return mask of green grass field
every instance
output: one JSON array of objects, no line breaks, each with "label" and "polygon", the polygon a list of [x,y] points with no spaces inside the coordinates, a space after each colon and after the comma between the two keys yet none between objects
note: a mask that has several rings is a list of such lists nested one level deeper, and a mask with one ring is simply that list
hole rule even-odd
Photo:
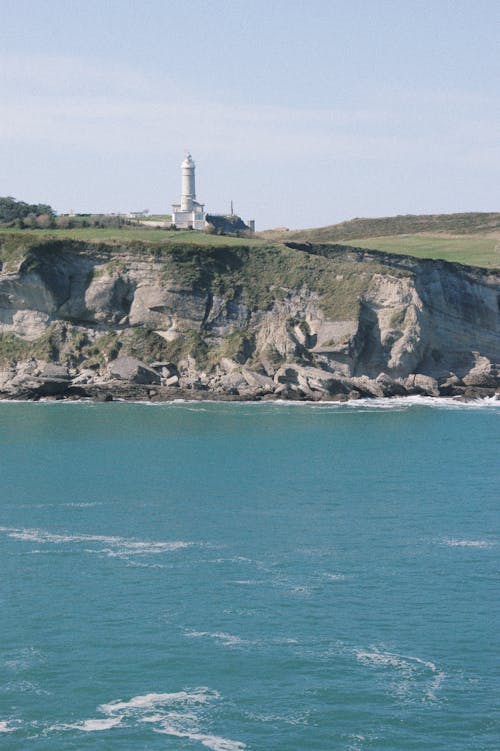
[{"label": "green grass field", "polygon": [[[500,232],[495,235],[468,235],[452,236],[441,234],[422,234],[381,236],[356,239],[340,240],[338,244],[384,251],[391,253],[409,255],[421,258],[438,259],[491,268],[500,268]],[[0,235],[10,238],[9,245],[18,245],[23,238],[31,245],[39,240],[46,240],[50,238],[79,240],[87,242],[109,242],[117,245],[136,241],[166,245],[184,245],[188,244],[211,247],[262,247],[270,243],[263,237],[242,238],[227,236],[222,236],[193,231],[172,231],[143,227],[126,227],[124,228],[92,228],[32,230],[2,229]],[[279,245],[280,240],[274,240],[270,244]]]},{"label": "green grass field", "polygon": [[500,267],[500,237],[483,237],[475,235],[468,236],[448,237],[441,235],[421,235],[376,237],[350,240],[342,243],[357,247],[379,250],[392,253],[410,255],[420,258],[439,259],[471,265],[486,267]]},{"label": "green grass field", "polygon": [[159,229],[143,227],[107,228],[45,229],[26,230],[12,229],[1,229],[1,233],[20,237],[39,238],[45,240],[49,238],[80,240],[90,242],[116,241],[122,243],[128,241],[136,241],[171,244],[186,244],[216,246],[236,246],[263,245],[266,241],[255,238],[242,238],[227,236],[212,235],[207,233],[187,230],[171,231]]}]

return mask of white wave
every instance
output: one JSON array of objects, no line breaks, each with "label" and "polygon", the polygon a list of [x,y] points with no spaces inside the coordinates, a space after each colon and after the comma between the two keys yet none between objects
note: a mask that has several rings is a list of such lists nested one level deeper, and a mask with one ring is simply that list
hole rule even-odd
[{"label": "white wave", "polygon": [[[317,402],[302,400],[284,400],[276,399],[269,401],[222,401],[214,399],[177,399],[166,402],[148,402],[116,399],[116,403],[131,404],[140,408],[173,409],[180,408],[184,410],[206,412],[210,411],[204,405],[222,406],[231,409],[257,409],[269,412],[276,408],[296,408],[340,410],[353,409],[360,412],[381,409],[395,409],[399,411],[415,406],[424,406],[436,408],[468,409],[489,408],[500,408],[500,399],[494,396],[463,401],[457,397],[434,397],[415,395],[414,396],[367,398],[362,398],[345,402]],[[37,402],[38,406],[57,408],[62,404],[76,408],[84,404],[86,409],[99,409],[100,405],[83,400],[75,400],[68,402],[59,402],[48,399]],[[24,403],[34,407],[34,403],[28,400],[0,400],[0,403]]]},{"label": "white wave", "polygon": [[389,653],[382,653],[378,651],[374,651],[370,652],[362,650],[356,649],[355,652],[357,659],[361,662],[368,663],[374,665],[390,666],[399,669],[408,667],[408,663],[397,654]]},{"label": "white wave", "polygon": [[285,637],[277,637],[270,640],[274,644],[286,644],[295,645],[299,643],[297,639]]},{"label": "white wave", "polygon": [[184,738],[200,742],[202,745],[215,751],[242,751],[247,748],[246,744],[241,742],[213,735],[182,729],[170,724],[167,720],[160,728],[155,729],[155,732],[175,736],[173,737]]},{"label": "white wave", "polygon": [[376,648],[372,647],[370,651],[359,649],[353,650],[359,662],[376,667],[387,667],[394,668],[399,674],[402,679],[396,691],[400,695],[407,695],[418,687],[416,681],[424,681],[423,689],[425,700],[436,701],[436,693],[445,679],[447,675],[431,661],[422,659],[416,656],[404,655],[386,651],[383,652]]},{"label": "white wave", "polygon": [[46,659],[42,653],[37,649],[33,647],[25,647],[8,653],[9,654],[5,655],[3,666],[9,670],[16,672],[21,672],[27,670],[33,666],[33,664],[42,663],[46,661]]},{"label": "white wave", "polygon": [[50,695],[50,692],[40,687],[38,683],[30,681],[23,680],[21,681],[16,681],[7,683],[2,686],[1,691],[3,693],[13,693],[17,694],[22,693],[32,693],[41,696],[45,696]]},{"label": "white wave", "polygon": [[109,556],[112,557],[127,558],[127,567],[145,568],[152,569],[171,569],[173,568],[171,564],[151,563],[138,562],[137,560],[133,560],[129,559],[124,555],[119,556]]},{"label": "white wave", "polygon": [[12,727],[10,724],[11,721],[4,721],[0,720],[0,733],[7,733],[14,732],[19,728],[15,727]]},{"label": "white wave", "polygon": [[[303,585],[292,586],[289,590],[290,594],[300,596],[304,596],[306,597],[311,595],[312,591],[310,587]],[[276,586],[285,586],[287,585],[281,582],[277,582]]]},{"label": "white wave", "polygon": [[185,636],[189,638],[210,638],[225,646],[237,646],[253,644],[255,642],[250,641],[229,633],[223,632],[210,632],[186,631]]},{"label": "white wave", "polygon": [[127,701],[122,701],[118,700],[107,704],[103,704],[98,707],[98,710],[106,714],[114,714],[117,712],[129,712],[137,710],[156,710],[159,706],[163,706],[173,704],[204,704],[207,702],[219,697],[218,692],[212,691],[205,687],[200,687],[191,692],[185,691],[170,693],[151,693],[143,695],[138,695]]},{"label": "white wave", "polygon": [[316,402],[300,400],[280,400],[248,402],[225,402],[223,406],[255,408],[270,411],[274,408],[301,408],[323,410],[340,410],[353,409],[360,412],[387,409],[391,409],[399,411],[405,410],[415,406],[423,406],[437,408],[461,409],[466,408],[500,408],[500,399],[494,396],[464,401],[455,397],[435,397],[415,395],[413,396],[366,398],[362,398],[345,402]]},{"label": "white wave", "polygon": [[255,640],[246,639],[230,633],[224,632],[185,631],[184,634],[187,638],[208,638],[223,646],[232,647],[265,647],[269,645],[298,645],[298,640],[287,637],[264,638]]},{"label": "white wave", "polygon": [[259,722],[286,724],[294,726],[301,725],[307,725],[308,723],[309,712],[304,712],[294,715],[287,715],[267,713],[251,712],[249,711],[244,714],[251,720],[255,720]]},{"label": "white wave", "polygon": [[64,507],[69,508],[89,508],[97,506],[102,505],[102,503],[96,502],[67,502],[69,503],[60,504]]},{"label": "white wave", "polygon": [[119,700],[98,706],[98,710],[107,715],[112,720],[116,720],[116,724],[124,719],[130,721],[133,717],[137,721],[150,724],[155,732],[196,741],[213,751],[242,751],[247,747],[244,743],[208,733],[200,731],[199,724],[199,712],[202,706],[220,697],[219,693],[206,687],[202,687],[191,690],[187,690],[171,693],[152,693],[136,696],[126,701]]},{"label": "white wave", "polygon": [[268,584],[270,583],[262,580],[246,579],[240,580],[229,580],[227,583],[242,586],[259,586]]},{"label": "white wave", "polygon": [[[205,704],[221,698],[219,693],[206,687],[200,687],[192,689],[165,693],[151,693],[138,695],[126,700],[118,700],[102,704],[97,709],[105,717],[85,719],[79,722],[54,725],[45,728],[44,733],[61,731],[97,732],[110,730],[122,724],[132,728],[135,722],[149,724],[153,732],[164,734],[197,742],[213,751],[244,751],[246,744],[240,741],[233,740],[201,730],[200,723],[205,715]],[[12,732],[17,729],[7,721],[0,721],[0,732]]]},{"label": "white wave", "polygon": [[122,717],[110,717],[112,718],[98,719],[89,719],[79,723],[69,724],[58,726],[63,729],[73,729],[85,732],[103,731],[108,730],[120,724],[122,720]]},{"label": "white wave", "polygon": [[347,576],[343,574],[339,573],[330,573],[326,572],[323,574],[323,578],[329,581],[343,581],[347,579]]},{"label": "white wave", "polygon": [[498,544],[494,541],[491,541],[479,539],[474,540],[468,539],[456,539],[452,538],[442,540],[442,544],[451,547],[461,547],[484,548],[488,548],[496,546]]},{"label": "white wave", "polygon": [[350,734],[347,738],[348,744],[346,751],[361,751],[361,749],[367,739],[365,735],[359,734]]},{"label": "white wave", "polygon": [[176,551],[190,546],[194,543],[183,541],[148,541],[138,540],[116,536],[112,536],[85,534],[62,534],[49,532],[41,529],[0,527],[0,532],[6,533],[8,537],[22,541],[46,544],[62,545],[71,543],[82,544],[94,543],[107,546],[99,549],[84,549],[89,553],[100,553],[112,557],[126,557],[132,555],[150,555]]}]

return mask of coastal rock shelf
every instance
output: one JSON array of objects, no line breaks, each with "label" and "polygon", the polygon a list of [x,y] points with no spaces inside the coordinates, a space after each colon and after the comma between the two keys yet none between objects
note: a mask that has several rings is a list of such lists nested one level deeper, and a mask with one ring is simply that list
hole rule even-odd
[{"label": "coastal rock shelf", "polygon": [[212,247],[134,243],[126,246],[48,239],[44,241],[5,237],[0,240],[0,398],[114,398],[167,400],[175,398],[348,400],[358,398],[417,394],[471,398],[494,395],[499,385],[500,339],[499,310],[500,274],[496,271],[334,245],[288,244]]}]

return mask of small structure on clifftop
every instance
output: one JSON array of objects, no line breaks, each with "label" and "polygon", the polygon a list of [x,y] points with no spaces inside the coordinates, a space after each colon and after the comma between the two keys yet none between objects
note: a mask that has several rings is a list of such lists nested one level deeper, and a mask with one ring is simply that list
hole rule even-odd
[{"label": "small structure on clifftop", "polygon": [[191,156],[188,152],[181,165],[181,172],[182,176],[181,185],[181,201],[172,205],[172,222],[176,227],[184,229],[190,228],[202,231],[205,227],[205,216],[204,205],[196,202],[195,179],[195,163]]}]

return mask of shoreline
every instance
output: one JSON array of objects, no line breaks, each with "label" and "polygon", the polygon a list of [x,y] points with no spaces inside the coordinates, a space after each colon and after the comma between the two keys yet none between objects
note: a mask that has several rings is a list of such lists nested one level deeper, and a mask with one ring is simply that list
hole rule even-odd
[{"label": "shoreline", "polygon": [[405,385],[384,375],[376,379],[362,378],[341,381],[318,378],[309,381],[299,378],[297,382],[266,379],[251,385],[245,381],[245,388],[224,389],[220,384],[206,384],[199,381],[172,385],[159,382],[153,383],[148,378],[141,381],[129,379],[98,379],[83,382],[79,377],[72,377],[66,368],[55,365],[47,365],[41,373],[11,379],[0,390],[0,401],[45,402],[79,402],[90,403],[125,402],[156,404],[177,402],[202,403],[283,403],[337,405],[352,405],[357,403],[390,402],[399,399],[421,398],[429,401],[446,399],[458,403],[485,401],[500,401],[500,389],[496,378],[496,385],[467,385],[455,378],[458,383],[447,381],[439,385],[437,380],[424,376],[408,377]]},{"label": "shoreline", "polygon": [[177,395],[167,399],[130,398],[118,397],[110,399],[101,399],[89,397],[70,398],[56,397],[25,398],[15,397],[8,398],[0,397],[0,404],[32,404],[55,405],[70,404],[81,405],[118,404],[133,404],[139,406],[167,406],[231,404],[239,406],[261,406],[335,408],[341,409],[372,408],[378,409],[402,406],[460,407],[500,407],[500,392],[494,395],[479,397],[414,395],[377,397],[361,397],[360,399],[343,401],[335,399],[318,399],[320,400],[281,398],[239,398],[231,395],[213,398],[213,394],[210,398]]}]

